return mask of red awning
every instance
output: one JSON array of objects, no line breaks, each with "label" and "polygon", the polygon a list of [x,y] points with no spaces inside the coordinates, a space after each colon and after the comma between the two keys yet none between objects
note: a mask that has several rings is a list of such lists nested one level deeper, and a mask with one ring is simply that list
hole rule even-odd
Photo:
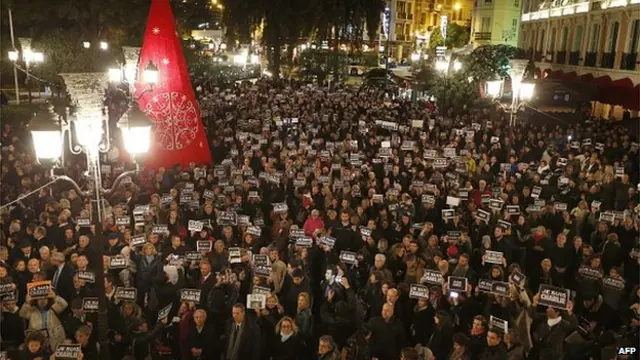
[{"label": "red awning", "polygon": [[562,79],[568,81],[573,81],[577,79],[577,75],[575,71],[571,71],[573,72],[564,73]]},{"label": "red awning", "polygon": [[563,72],[562,70],[556,70],[549,73],[548,78],[557,79],[558,79],[562,78]]},{"label": "red awning", "polygon": [[607,75],[605,75],[594,79],[593,82],[600,88],[607,87],[612,82],[611,78]]},{"label": "red awning", "polygon": [[579,75],[579,80],[586,83],[591,82],[594,78],[592,74],[590,73],[586,73],[588,74],[584,74],[580,76]]},{"label": "red awning", "polygon": [[626,101],[624,105],[625,109],[640,111],[640,84],[638,84],[632,89],[627,91],[626,96]]},{"label": "red awning", "polygon": [[626,108],[629,106],[633,105],[629,94],[633,92],[633,82],[628,78],[624,78],[613,81],[607,76],[609,82],[607,84],[607,79],[602,79],[598,86],[599,88],[599,99],[601,102],[613,105],[619,105]]}]

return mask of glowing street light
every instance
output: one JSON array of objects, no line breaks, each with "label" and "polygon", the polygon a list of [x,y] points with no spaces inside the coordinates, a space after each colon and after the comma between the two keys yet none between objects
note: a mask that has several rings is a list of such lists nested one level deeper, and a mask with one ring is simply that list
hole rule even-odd
[{"label": "glowing street light", "polygon": [[499,96],[501,92],[502,86],[502,81],[500,80],[494,80],[492,81],[488,81],[486,84],[486,91],[489,96],[495,98]]},{"label": "glowing street light", "polygon": [[130,155],[139,155],[147,152],[149,148],[151,137],[152,121],[148,118],[146,114],[141,111],[137,105],[133,104],[117,123],[118,128],[122,131],[125,148]]},{"label": "glowing street light", "polygon": [[416,62],[420,60],[421,55],[418,53],[412,53],[410,58],[412,62]]},{"label": "glowing street light", "polygon": [[523,101],[527,101],[531,100],[534,94],[535,84],[536,83],[525,82],[521,82],[520,85],[518,93],[519,99]]},{"label": "glowing street light", "polygon": [[445,72],[447,71],[449,66],[449,62],[442,60],[440,60],[436,62],[435,66],[436,70],[440,71]]},{"label": "glowing street light", "polygon": [[455,60],[453,65],[453,69],[454,71],[458,71],[461,70],[462,66],[462,63],[460,61],[456,60]]},{"label": "glowing street light", "polygon": [[85,49],[89,49],[91,47],[91,43],[89,41],[85,41],[83,42],[83,46]]},{"label": "glowing street light", "polygon": [[19,52],[16,50],[11,50],[13,51],[8,51],[8,57],[10,61],[15,62],[18,60],[19,56]]},{"label": "glowing street light", "polygon": [[107,50],[109,46],[107,42],[105,41],[101,41],[100,44],[100,49],[103,50]]},{"label": "glowing street light", "polygon": [[159,79],[159,77],[158,68],[150,61],[146,67],[143,73],[143,81],[148,84],[153,85],[157,84]]},{"label": "glowing street light", "polygon": [[109,80],[110,82],[115,83],[117,84],[123,82],[123,78],[122,69],[119,67],[108,68]]}]

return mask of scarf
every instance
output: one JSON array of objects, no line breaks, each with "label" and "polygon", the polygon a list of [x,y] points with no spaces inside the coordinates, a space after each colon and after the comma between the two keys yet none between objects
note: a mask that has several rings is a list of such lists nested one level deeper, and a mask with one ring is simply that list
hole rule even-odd
[{"label": "scarf", "polygon": [[550,328],[556,325],[562,321],[562,317],[560,316],[554,319],[547,319],[547,324],[549,327]]},{"label": "scarf", "polygon": [[292,337],[293,333],[293,332],[287,335],[285,335],[281,330],[280,334],[281,338],[281,342],[283,343],[287,341],[288,339]]}]

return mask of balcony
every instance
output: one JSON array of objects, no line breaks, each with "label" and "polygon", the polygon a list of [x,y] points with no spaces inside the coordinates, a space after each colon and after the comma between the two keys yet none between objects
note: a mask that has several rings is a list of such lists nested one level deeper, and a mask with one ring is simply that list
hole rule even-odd
[{"label": "balcony", "polygon": [[580,57],[580,52],[578,51],[574,51],[569,53],[569,64],[572,65],[579,65]]},{"label": "balcony", "polygon": [[625,70],[635,70],[637,66],[638,62],[637,63],[638,58],[637,53],[625,53],[624,55],[623,53],[620,69]]},{"label": "balcony", "polygon": [[615,55],[615,53],[603,53],[602,55],[600,67],[612,69],[614,65]]},{"label": "balcony", "polygon": [[584,66],[590,67],[594,67],[596,66],[597,58],[597,53],[595,52],[589,52],[585,54]]},{"label": "balcony", "polygon": [[491,40],[491,32],[477,32],[475,33],[474,34],[474,40],[479,41],[486,41]]},{"label": "balcony", "polygon": [[556,57],[555,62],[558,64],[565,64],[566,60],[566,51],[559,51],[556,53]]}]

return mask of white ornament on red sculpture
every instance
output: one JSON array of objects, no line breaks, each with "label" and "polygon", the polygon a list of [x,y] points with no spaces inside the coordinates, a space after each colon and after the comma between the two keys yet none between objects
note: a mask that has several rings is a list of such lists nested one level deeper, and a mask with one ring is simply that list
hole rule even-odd
[{"label": "white ornament on red sculpture", "polygon": [[148,102],[145,108],[145,112],[154,122],[154,128],[155,140],[166,150],[172,151],[181,150],[189,146],[195,138],[199,130],[198,124],[199,120],[197,110],[193,102],[185,95],[179,92],[166,92],[154,96],[153,101]]},{"label": "white ornament on red sculpture", "polygon": [[152,32],[154,35],[158,35],[160,33],[160,29],[158,27],[154,27],[152,30]]}]

